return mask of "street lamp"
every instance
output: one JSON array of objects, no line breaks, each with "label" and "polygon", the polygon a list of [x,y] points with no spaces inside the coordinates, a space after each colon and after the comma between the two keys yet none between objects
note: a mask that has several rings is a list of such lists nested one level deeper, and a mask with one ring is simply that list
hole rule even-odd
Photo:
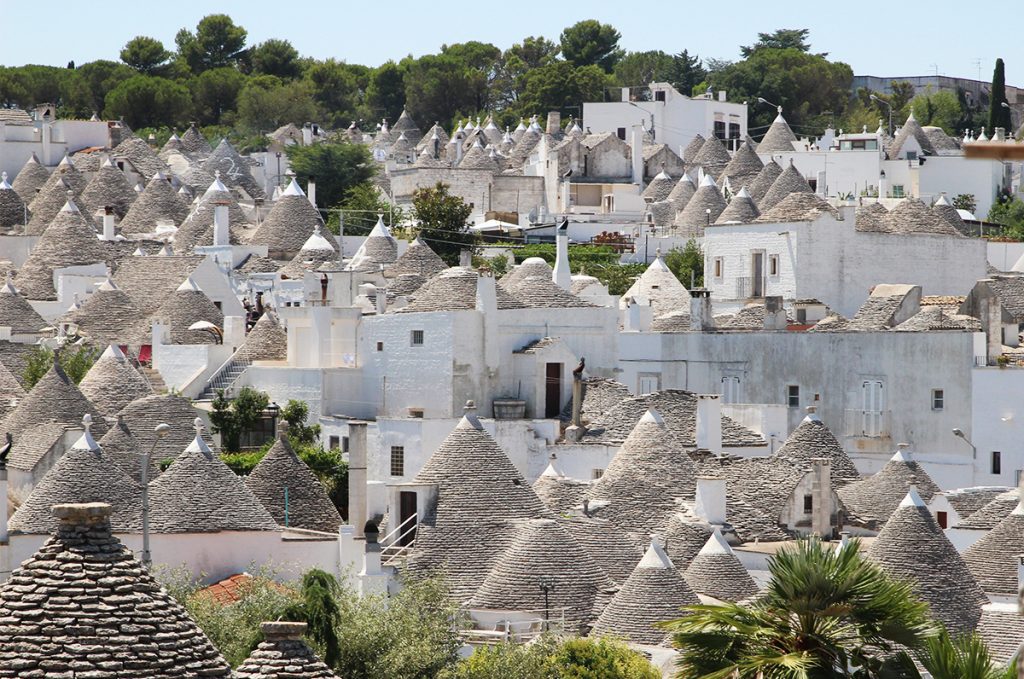
[{"label": "street lamp", "polygon": [[972,459],[977,459],[977,449],[975,445],[971,442],[962,430],[958,428],[954,428],[952,431],[953,435],[964,440],[972,449]]},{"label": "street lamp", "polygon": [[545,606],[544,611],[545,627],[545,631],[548,631],[549,625],[549,593],[555,589],[555,581],[553,577],[549,576],[541,576],[538,581],[538,585],[544,594]]},{"label": "street lamp", "polygon": [[870,100],[883,105],[887,107],[889,114],[889,119],[888,132],[889,136],[893,136],[893,111],[892,107],[890,103],[880,98],[874,94],[870,94]]},{"label": "street lamp", "polygon": [[276,402],[272,402],[266,407],[266,411],[271,415],[273,428],[273,435],[276,436],[277,432],[277,419],[280,412],[281,408]]},{"label": "street lamp", "polygon": [[705,210],[707,227],[710,227],[710,218],[712,210],[710,208],[706,208]]},{"label": "street lamp", "polygon": [[762,97],[757,98],[758,103],[771,106],[776,108],[780,115],[782,111],[782,107],[767,100]]},{"label": "street lamp", "polygon": [[154,428],[155,438],[148,452],[143,455],[141,474],[142,498],[142,517],[143,545],[141,561],[144,567],[148,570],[152,564],[150,548],[148,478],[152,455],[158,442],[172,430],[169,424],[161,423]]}]

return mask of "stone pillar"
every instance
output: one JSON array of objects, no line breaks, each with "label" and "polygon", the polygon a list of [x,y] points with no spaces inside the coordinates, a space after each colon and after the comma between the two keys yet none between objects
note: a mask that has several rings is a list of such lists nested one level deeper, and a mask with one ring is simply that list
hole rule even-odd
[{"label": "stone pillar", "polygon": [[721,406],[721,396],[717,394],[698,394],[696,409],[696,447],[717,454],[722,453]]},{"label": "stone pillar", "polygon": [[705,289],[693,289],[689,291],[691,296],[690,317],[690,330],[698,332],[713,329],[713,320],[711,310],[710,290]]},{"label": "stone pillar", "polygon": [[364,537],[364,529],[367,517],[366,485],[368,476],[367,471],[367,423],[362,421],[350,421],[348,425],[349,441],[349,502],[348,523],[354,527],[354,538],[359,539]]},{"label": "stone pillar", "polygon": [[229,225],[229,208],[227,202],[219,202],[214,204],[214,223],[213,246],[226,246],[230,245]]},{"label": "stone pillar", "polygon": [[831,518],[832,505],[831,500],[830,459],[825,458],[812,458],[812,500],[811,533],[823,539],[829,539],[832,533]]},{"label": "stone pillar", "polygon": [[726,520],[726,483],[725,479],[707,476],[701,476],[697,477],[694,511],[697,516],[709,524],[716,525],[724,524]]}]

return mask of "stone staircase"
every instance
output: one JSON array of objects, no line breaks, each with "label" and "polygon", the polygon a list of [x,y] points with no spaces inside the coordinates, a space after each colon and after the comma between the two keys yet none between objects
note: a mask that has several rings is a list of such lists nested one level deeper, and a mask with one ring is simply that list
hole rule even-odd
[{"label": "stone staircase", "polygon": [[144,366],[139,367],[140,372],[147,381],[155,394],[166,395],[169,391],[162,377],[158,371],[150,367]]},{"label": "stone staircase", "polygon": [[217,391],[229,388],[245,371],[251,365],[248,360],[241,359],[239,360],[232,360],[225,364],[210,380],[206,388],[199,397],[199,400],[213,400],[217,395]]}]

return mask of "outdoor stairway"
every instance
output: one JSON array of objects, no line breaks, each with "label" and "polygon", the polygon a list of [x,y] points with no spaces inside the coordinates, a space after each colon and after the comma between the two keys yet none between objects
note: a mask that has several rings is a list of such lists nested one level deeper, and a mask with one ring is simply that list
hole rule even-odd
[{"label": "outdoor stairway", "polygon": [[245,371],[251,363],[247,360],[241,359],[239,360],[232,360],[225,364],[210,380],[206,388],[199,397],[199,400],[212,400],[217,396],[217,392],[223,389],[228,389]]},{"label": "outdoor stairway", "polygon": [[162,377],[158,371],[150,367],[145,366],[141,366],[139,370],[152,389],[155,394],[167,394],[169,391]]}]

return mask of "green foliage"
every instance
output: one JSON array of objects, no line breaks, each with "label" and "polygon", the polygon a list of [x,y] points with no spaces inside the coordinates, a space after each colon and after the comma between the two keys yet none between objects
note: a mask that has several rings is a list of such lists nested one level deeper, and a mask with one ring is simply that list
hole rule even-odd
[{"label": "green foliage", "polygon": [[236,65],[243,52],[247,35],[246,30],[240,26],[236,26],[231,18],[223,13],[204,16],[197,25],[195,34],[183,28],[177,33],[175,40],[180,57],[192,72],[198,74],[207,69]]},{"label": "green foliage", "polygon": [[122,118],[133,128],[156,126],[179,126],[187,122],[191,109],[191,94],[185,86],[166,78],[137,75],[122,81],[106,95],[104,114],[107,118],[114,119]]},{"label": "green foliage", "polygon": [[302,70],[298,52],[288,40],[276,39],[269,39],[251,49],[249,57],[253,73],[275,76],[282,79],[291,79],[300,76]]},{"label": "green foliage", "polygon": [[[100,349],[87,346],[65,347],[59,351],[59,362],[66,375],[76,384],[80,383],[91,367],[102,353]],[[26,391],[31,389],[50,369],[53,365],[54,359],[54,351],[48,347],[37,345],[31,348],[27,354],[25,367],[22,373],[22,381]]]},{"label": "green foliage", "polygon": [[451,266],[458,265],[461,249],[470,248],[476,243],[476,236],[468,230],[468,219],[473,209],[459,197],[450,194],[448,186],[439,182],[433,187],[425,187],[416,190],[413,195],[413,218],[418,221],[417,234],[441,257]]},{"label": "green foliage", "polygon": [[204,71],[191,81],[194,104],[194,112],[200,125],[214,125],[221,124],[223,116],[227,113],[236,109],[238,96],[246,82],[246,77],[237,70],[229,67],[221,67]]},{"label": "green foliage", "polygon": [[315,175],[317,183],[317,201],[327,209],[339,207],[348,192],[354,187],[368,183],[375,171],[369,151],[365,145],[343,141],[333,141],[306,146],[291,145],[286,149],[292,169],[298,177],[305,178]]},{"label": "green foliage", "polygon": [[472,262],[473,267],[479,269],[485,269],[491,272],[495,278],[500,278],[508,272],[509,268],[509,259],[504,255],[498,255],[491,257],[487,257],[474,255]]},{"label": "green foliage", "polygon": [[320,433],[320,424],[307,425],[309,407],[306,402],[291,398],[280,412],[281,419],[289,424],[288,436],[291,440],[301,445],[311,445],[315,443]]},{"label": "green foliage", "polygon": [[416,60],[402,62],[406,67],[405,83],[406,105],[417,114],[420,120],[431,121],[439,121],[444,125],[450,125],[458,112],[478,110],[476,106],[477,99],[473,88],[472,75],[463,62],[451,55],[426,55]]},{"label": "green foliage", "polygon": [[923,648],[917,655],[918,660],[930,675],[932,679],[1014,679],[1018,676],[1013,662],[1005,666],[998,666],[984,642],[977,634],[966,635],[953,639],[944,629],[941,634],[927,640]]},{"label": "green foliage", "polygon": [[[891,579],[880,567],[863,557],[856,545],[840,550],[811,538],[779,552],[769,559],[771,578],[761,597],[751,605],[726,604],[688,607],[688,615],[664,625],[674,633],[674,642],[679,652],[680,679],[757,675],[784,678],[845,676],[847,669],[855,666],[863,677],[912,676],[913,667],[901,649],[918,647],[937,632],[928,617],[928,606],[914,597],[912,585]],[[898,670],[899,674],[882,674]]]},{"label": "green foliage", "polygon": [[472,654],[441,674],[439,679],[554,679],[555,675],[550,665],[550,656],[556,646],[555,639],[544,637],[528,645],[505,643],[477,648]]},{"label": "green foliage", "polygon": [[126,65],[112,61],[99,60],[81,65],[65,81],[62,89],[61,114],[82,118],[87,118],[94,114],[103,112],[106,94],[119,84],[136,73]]},{"label": "green foliage", "polygon": [[[646,269],[646,265],[638,263],[619,264],[619,254],[612,247],[605,245],[571,245],[569,249],[569,258],[570,268],[573,273],[584,273],[596,277],[609,288],[609,294],[622,295]],[[555,261],[556,249],[554,244],[542,243],[521,245],[508,245],[517,264],[530,257],[540,257],[552,265]]]},{"label": "green foliage", "polygon": [[[404,68],[392,61],[388,61],[373,71],[366,94],[367,105],[374,115],[379,114],[391,121],[397,120],[404,108],[406,99],[404,82],[405,74]],[[419,122],[425,129],[430,122],[423,120]]]},{"label": "green foliage", "polygon": [[986,220],[1003,226],[1003,235],[1020,240],[1024,240],[1024,202],[1017,196],[1000,195],[991,208]]},{"label": "green foliage", "polygon": [[490,85],[495,72],[495,66],[501,55],[501,50],[491,44],[474,41],[442,46],[441,56],[455,59],[461,65],[468,88],[465,98],[463,112],[484,111],[490,109]]},{"label": "green foliage", "polygon": [[684,248],[674,248],[664,255],[664,262],[680,282],[687,288],[691,288],[691,273],[694,286],[703,288],[704,262],[704,256],[698,245],[694,239],[689,239]]},{"label": "green foliage", "polygon": [[525,115],[539,111],[559,110],[565,117],[572,113],[579,114],[585,101],[603,101],[605,89],[610,82],[610,77],[599,67],[595,65],[576,67],[565,61],[555,61],[545,66],[532,70],[523,79],[524,87],[519,99],[519,111]]},{"label": "green foliage", "polygon": [[8,107],[13,106],[29,109],[40,103],[47,102],[58,104],[65,82],[73,76],[74,71],[58,67],[38,65],[27,65],[14,68],[0,68],[0,105]]},{"label": "green foliage", "polygon": [[321,652],[322,659],[329,666],[337,666],[340,660],[340,646],[338,633],[342,623],[339,600],[342,590],[336,579],[331,575],[319,569],[312,569],[304,574],[301,580],[300,597],[285,613],[284,617],[289,620],[306,622],[308,635]]},{"label": "green foliage", "polygon": [[[391,228],[405,220],[405,211],[401,208],[390,204],[382,195],[379,189],[369,181],[348,188],[340,207],[344,211],[345,235],[367,235],[376,223],[378,214],[382,215],[383,222]],[[334,234],[339,232],[339,224],[338,213],[331,213],[328,225]]]},{"label": "green foliage", "polygon": [[958,135],[958,126],[963,116],[960,101],[955,93],[947,91],[932,92],[930,90],[916,96],[910,103],[911,110],[921,125],[941,127],[946,133],[954,136]]},{"label": "green foliage", "polygon": [[360,119],[359,104],[360,91],[368,86],[363,81],[363,67],[353,66],[331,59],[313,63],[306,71],[306,78],[310,86],[313,99],[316,104],[326,115],[325,124],[337,127],[347,127],[351,120]]},{"label": "green foliage", "polygon": [[284,82],[273,76],[258,76],[249,79],[238,95],[238,120],[241,126],[252,132],[268,133],[287,123],[292,123],[299,126],[318,117],[318,110],[314,100],[312,87],[308,82],[300,80]]},{"label": "green foliage", "polygon": [[744,46],[739,49],[743,58],[748,58],[758,51],[764,49],[793,49],[803,52],[809,52],[810,46],[807,40],[809,33],[809,29],[779,29],[771,33],[758,33],[758,42],[750,46]]},{"label": "green foliage", "polygon": [[499,111],[505,110],[506,116],[505,124],[515,125],[515,117],[512,113],[517,109],[517,103],[525,86],[525,78],[532,70],[546,66],[555,61],[560,50],[559,46],[546,38],[531,36],[505,50],[495,67],[495,74],[491,87],[491,103]]},{"label": "green foliage", "polygon": [[976,212],[977,206],[977,202],[974,194],[959,194],[950,202],[957,210],[965,210],[973,214]]},{"label": "green foliage", "polygon": [[560,36],[561,53],[565,60],[577,67],[594,65],[599,67],[606,73],[610,73],[624,54],[618,45],[621,34],[613,26],[601,23],[593,19],[587,19],[579,22],[563,30]]},{"label": "green foliage", "polygon": [[163,43],[156,39],[146,36],[137,36],[128,42],[120,53],[120,59],[129,67],[145,75],[158,75],[172,55],[164,47]]},{"label": "green foliage", "polygon": [[661,675],[644,656],[621,643],[604,639],[572,638],[561,640],[545,636],[528,645],[503,644],[479,648],[470,656],[441,674],[441,679],[659,679]]},{"label": "green foliage", "polygon": [[1004,62],[1001,58],[997,58],[994,69],[991,90],[989,118],[988,122],[990,133],[994,135],[996,127],[1002,127],[1008,134],[1013,132],[1010,108],[1002,106],[1007,102],[1006,94]]},{"label": "green foliage", "polygon": [[264,393],[247,386],[241,389],[233,399],[227,399],[222,389],[213,401],[210,417],[213,433],[220,434],[222,447],[229,452],[239,452],[239,442],[242,432],[255,426],[270,402],[269,397]]}]

